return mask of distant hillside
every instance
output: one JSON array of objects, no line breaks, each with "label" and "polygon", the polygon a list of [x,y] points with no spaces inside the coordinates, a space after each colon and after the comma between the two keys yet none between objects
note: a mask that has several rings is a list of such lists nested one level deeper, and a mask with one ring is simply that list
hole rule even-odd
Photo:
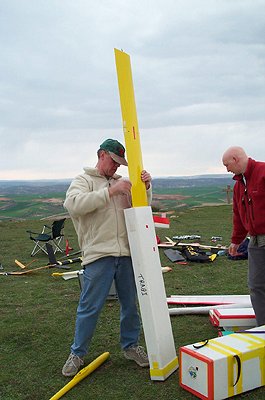
[{"label": "distant hillside", "polygon": [[12,195],[33,194],[37,194],[44,195],[48,193],[46,192],[53,193],[65,193],[70,184],[71,180],[67,180],[9,180],[0,180],[0,197],[2,194],[7,195]]},{"label": "distant hillside", "polygon": [[[48,192],[53,193],[65,192],[71,183],[71,179],[67,179],[63,180],[0,180],[0,195],[15,194],[44,194]],[[233,185],[232,175],[216,174],[211,175],[202,175],[183,177],[174,176],[166,177],[155,177],[152,181],[154,191],[158,188],[174,188],[197,187],[217,186],[224,187],[227,185]]]},{"label": "distant hillside", "polygon": [[[152,208],[156,211],[160,211],[177,210],[189,207],[199,207],[207,205],[211,205],[230,204],[232,197],[233,182],[232,178],[227,175],[199,175],[201,176],[181,177],[157,177],[153,179],[153,197]],[[7,181],[0,181],[0,220],[14,219],[18,220],[31,219],[38,219],[53,215],[65,213],[63,206],[65,194],[72,180],[68,179],[67,180]],[[231,186],[228,194],[227,190],[227,186]]]},{"label": "distant hillside", "polygon": [[199,176],[179,177],[170,177],[154,178],[152,181],[153,187],[154,189],[159,188],[174,188],[197,187],[202,187],[217,186],[224,187],[228,185],[233,186],[232,175],[197,175]]}]

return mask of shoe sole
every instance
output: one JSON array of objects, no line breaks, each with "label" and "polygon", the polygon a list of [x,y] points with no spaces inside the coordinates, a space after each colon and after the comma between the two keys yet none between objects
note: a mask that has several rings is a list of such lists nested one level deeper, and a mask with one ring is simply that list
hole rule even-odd
[{"label": "shoe sole", "polygon": [[145,367],[149,367],[149,363],[140,363],[133,358],[131,358],[125,354],[124,355],[127,360],[134,361],[138,366],[139,364],[139,366],[144,368]]},{"label": "shoe sole", "polygon": [[65,377],[74,377],[78,372],[77,370],[77,372],[73,374],[69,374],[61,372],[63,373],[61,374]]},{"label": "shoe sole", "polygon": [[76,375],[84,366],[85,365],[81,365],[77,370],[75,373],[66,373],[62,371],[62,375],[66,377],[72,377]]}]

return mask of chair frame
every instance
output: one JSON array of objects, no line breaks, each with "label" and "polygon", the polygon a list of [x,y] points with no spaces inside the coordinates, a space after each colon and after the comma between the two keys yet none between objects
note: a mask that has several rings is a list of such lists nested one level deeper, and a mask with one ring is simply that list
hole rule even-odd
[{"label": "chair frame", "polygon": [[[64,234],[62,232],[64,227],[64,223],[66,218],[62,218],[64,219],[54,221],[51,226],[45,224],[42,229],[41,233],[35,232],[28,230],[27,231],[30,235],[30,239],[34,241],[35,243],[34,247],[31,253],[31,257],[35,255],[41,251],[48,255],[46,247],[46,243],[52,244],[54,249],[54,253],[59,252],[63,253],[64,249],[61,247],[61,243],[64,238]],[[36,234],[38,236],[32,236]],[[59,225],[59,227],[56,226]]]}]

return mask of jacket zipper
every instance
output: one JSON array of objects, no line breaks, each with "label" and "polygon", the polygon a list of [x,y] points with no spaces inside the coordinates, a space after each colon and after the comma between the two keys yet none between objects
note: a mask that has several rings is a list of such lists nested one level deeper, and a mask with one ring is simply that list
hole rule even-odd
[{"label": "jacket zipper", "polygon": [[247,187],[245,184],[244,193],[242,197],[242,203],[245,210],[246,216],[246,220],[253,228],[253,224],[252,221],[256,220],[255,219],[254,216],[253,203],[252,199],[249,195],[248,192]]},{"label": "jacket zipper", "polygon": [[[121,256],[121,248],[119,240],[118,231],[118,218],[116,204],[114,199],[112,199],[113,203],[116,216],[116,235],[117,243],[119,247],[119,250]],[[108,184],[110,188],[111,184],[110,180],[109,179]]]}]

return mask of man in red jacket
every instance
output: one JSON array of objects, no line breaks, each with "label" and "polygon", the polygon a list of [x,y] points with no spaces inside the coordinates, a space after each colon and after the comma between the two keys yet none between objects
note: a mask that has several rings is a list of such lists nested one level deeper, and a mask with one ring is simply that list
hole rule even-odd
[{"label": "man in red jacket", "polygon": [[237,251],[240,244],[248,234],[250,236],[250,240],[248,248],[248,263],[249,267],[248,282],[253,309],[254,309],[258,326],[265,325],[265,162],[256,161],[247,156],[243,148],[235,146],[227,149],[223,155],[222,161],[228,172],[231,172],[235,174],[233,178],[236,181],[233,192],[233,229],[230,247],[229,248],[229,254],[233,256],[237,255]]}]

